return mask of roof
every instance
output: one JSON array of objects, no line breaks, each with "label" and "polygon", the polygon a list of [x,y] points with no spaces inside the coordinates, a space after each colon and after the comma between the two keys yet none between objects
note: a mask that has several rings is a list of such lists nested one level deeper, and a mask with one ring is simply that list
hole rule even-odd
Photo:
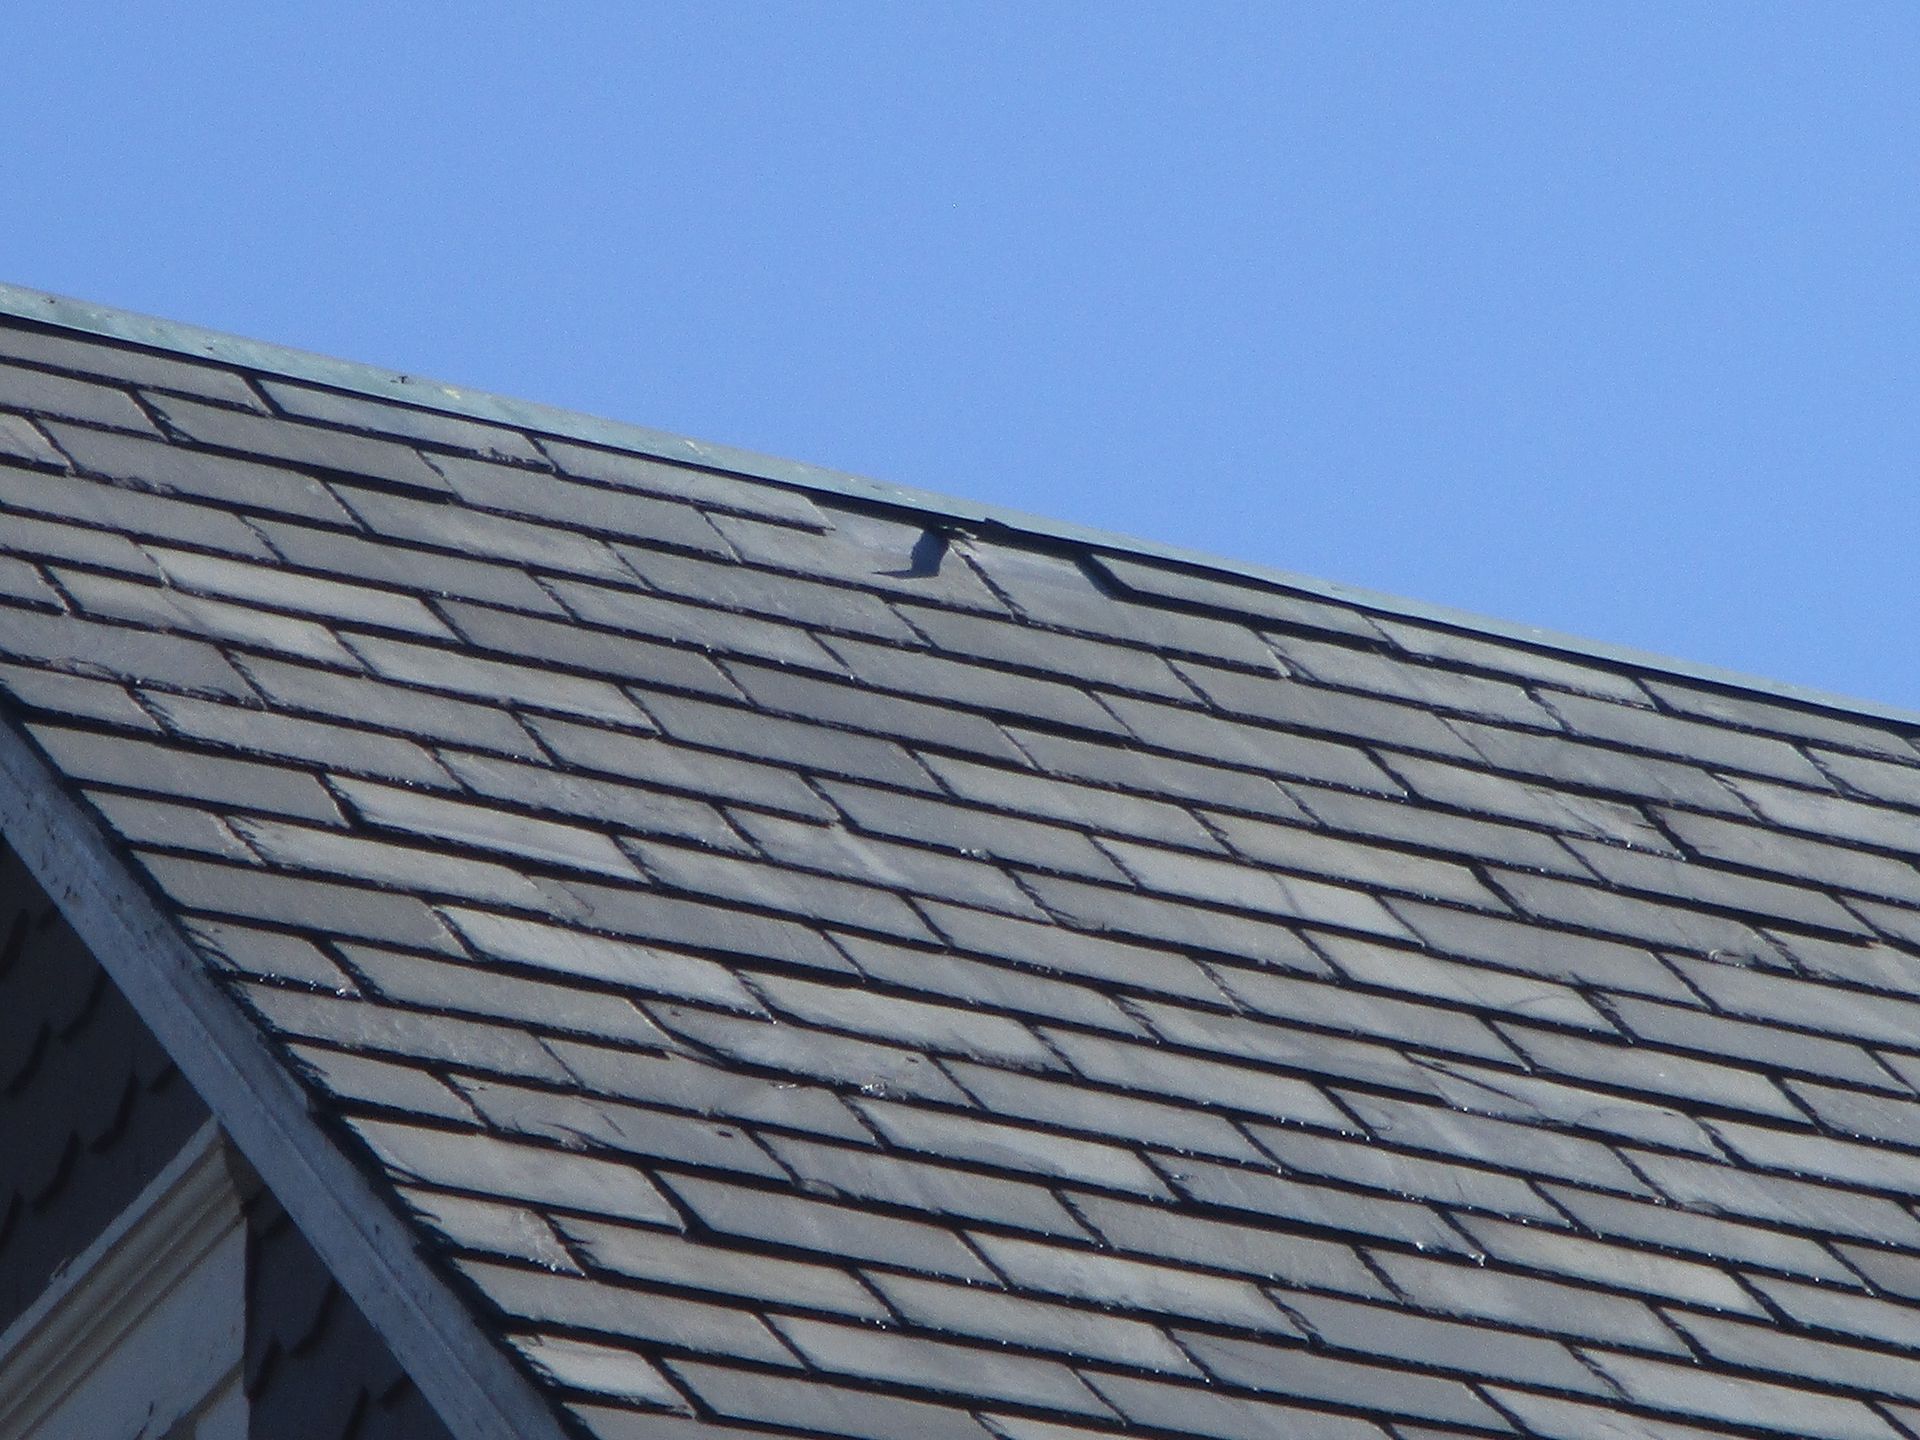
[{"label": "roof", "polygon": [[595,422],[8,291],[0,361],[0,817],[7,834],[457,1434],[718,1440],[747,1434],[1077,1440],[1118,1433],[1209,1440],[1761,1435],[1883,1440],[1920,1433],[1920,1224],[1912,1205],[1920,1131],[1920,757],[1912,718],[1227,568]]}]

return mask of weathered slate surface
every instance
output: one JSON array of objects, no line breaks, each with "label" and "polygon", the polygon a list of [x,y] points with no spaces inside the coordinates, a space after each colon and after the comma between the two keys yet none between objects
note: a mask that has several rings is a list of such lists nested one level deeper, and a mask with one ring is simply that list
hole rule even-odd
[{"label": "weathered slate surface", "polygon": [[1898,723],[1709,686],[1647,665],[1541,649],[1120,553],[967,526],[14,324],[0,334],[0,684],[8,713],[72,780],[404,1209],[455,1282],[582,1427],[600,1437],[1273,1437],[1920,1435],[1920,1092],[1920,751]]}]

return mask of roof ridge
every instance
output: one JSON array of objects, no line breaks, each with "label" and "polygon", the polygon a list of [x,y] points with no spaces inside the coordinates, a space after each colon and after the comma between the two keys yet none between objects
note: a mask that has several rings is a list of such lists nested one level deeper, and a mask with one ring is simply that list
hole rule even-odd
[{"label": "roof ridge", "polygon": [[248,369],[394,403],[499,424],[787,487],[811,490],[1028,538],[1085,547],[1243,581],[1544,652],[1676,678],[1808,708],[1920,728],[1920,709],[1879,702],[1493,617],[1007,508],[985,504],[558,407],[532,402],[0,282],[0,316]]}]

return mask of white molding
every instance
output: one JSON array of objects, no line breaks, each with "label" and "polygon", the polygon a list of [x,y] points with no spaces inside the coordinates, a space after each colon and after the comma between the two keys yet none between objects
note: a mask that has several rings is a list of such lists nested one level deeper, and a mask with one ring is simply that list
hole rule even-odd
[{"label": "white molding", "polygon": [[[244,1343],[244,1224],[240,1183],[217,1122],[209,1120],[128,1207],[82,1252],[62,1268],[32,1305],[0,1334],[0,1437],[66,1434],[82,1408],[92,1413],[104,1375],[137,1359],[130,1343],[144,1323],[164,1330],[159,1339],[172,1360],[165,1375],[170,1394],[121,1395],[120,1403],[142,1417],[141,1434],[164,1434],[175,1421],[201,1407],[238,1367]],[[182,1310],[191,1330],[201,1330],[211,1345],[196,1355],[167,1312]]]}]

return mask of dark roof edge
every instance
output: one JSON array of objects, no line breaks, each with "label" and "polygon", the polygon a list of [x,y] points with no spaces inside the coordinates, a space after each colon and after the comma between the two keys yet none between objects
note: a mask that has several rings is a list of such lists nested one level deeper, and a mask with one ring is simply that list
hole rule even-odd
[{"label": "dark roof edge", "polygon": [[215,982],[174,922],[162,912],[45,760],[16,726],[0,719],[0,828],[88,948],[109,973],[341,1284],[367,1316],[453,1434],[493,1440],[566,1440],[566,1431],[551,1407],[422,1257],[408,1228],[356,1165],[318,1125],[293,1075]]},{"label": "dark roof edge", "polygon": [[1601,663],[1649,671],[1794,704],[1920,728],[1920,710],[1871,701],[1485,616],[995,506],[991,506],[555,407],[506,397],[20,287],[0,283],[0,314],[182,355],[200,357],[346,391],[772,482],[905,509],[949,521],[1176,564],[1374,611]]}]

